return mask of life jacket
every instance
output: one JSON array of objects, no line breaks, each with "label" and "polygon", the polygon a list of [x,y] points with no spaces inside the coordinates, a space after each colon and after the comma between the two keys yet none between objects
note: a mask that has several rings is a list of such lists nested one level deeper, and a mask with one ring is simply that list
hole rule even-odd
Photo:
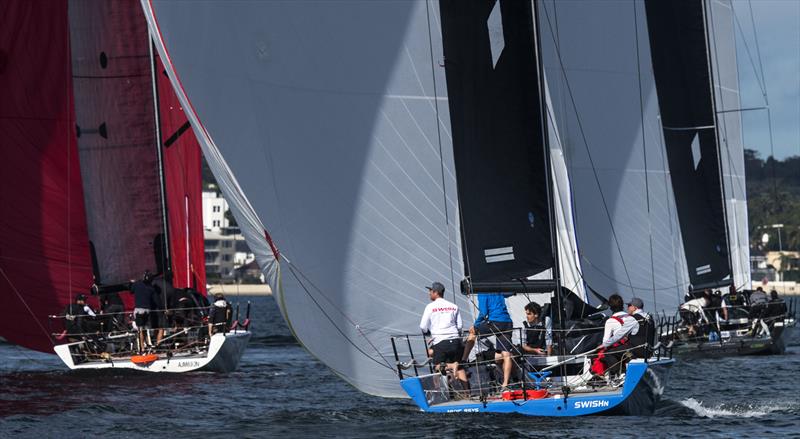
[{"label": "life jacket", "polygon": [[217,327],[218,332],[222,327],[226,333],[230,326],[232,315],[232,306],[226,301],[218,300],[213,303],[214,311],[212,318],[210,322],[213,326]]},{"label": "life jacket", "polygon": [[636,348],[631,351],[635,358],[646,358],[648,353],[648,349],[653,343],[653,337],[655,333],[655,323],[651,317],[646,317],[640,314],[633,314],[632,316],[636,319],[639,327],[638,332],[634,335],[629,335],[629,343]]},{"label": "life jacket", "polygon": [[541,323],[537,323],[532,325],[525,321],[524,320],[523,325],[525,329],[526,339],[526,344],[533,348],[537,348],[544,349],[546,346],[546,336],[545,325]]}]

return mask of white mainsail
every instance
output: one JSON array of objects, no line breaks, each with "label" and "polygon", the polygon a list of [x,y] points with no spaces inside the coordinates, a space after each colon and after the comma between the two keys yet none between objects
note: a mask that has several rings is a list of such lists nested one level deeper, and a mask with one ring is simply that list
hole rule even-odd
[{"label": "white mainsail", "polygon": [[606,295],[616,291],[627,298],[634,296],[642,297],[648,310],[673,312],[688,283],[672,193],[668,175],[649,51],[643,1],[577,1],[563,2],[548,0],[539,3],[543,58],[554,115],[571,183],[578,248],[581,258],[583,279],[589,286]]}]

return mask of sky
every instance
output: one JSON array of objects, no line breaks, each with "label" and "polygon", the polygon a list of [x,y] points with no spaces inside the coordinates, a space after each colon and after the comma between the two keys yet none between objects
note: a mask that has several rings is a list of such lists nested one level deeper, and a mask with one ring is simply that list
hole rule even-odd
[{"label": "sky", "polygon": [[[781,159],[791,156],[800,156],[800,0],[733,0],[734,9],[739,23],[736,27],[737,58],[739,69],[740,95],[742,108],[762,107],[766,105],[757,77],[761,77],[757,49],[761,56],[772,125],[774,157]],[[742,112],[745,147],[759,152],[763,159],[771,155],[767,111],[760,110]]]}]

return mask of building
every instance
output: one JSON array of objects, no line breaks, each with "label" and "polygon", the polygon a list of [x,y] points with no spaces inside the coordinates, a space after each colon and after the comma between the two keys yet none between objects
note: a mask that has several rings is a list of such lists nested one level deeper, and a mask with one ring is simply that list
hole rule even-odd
[{"label": "building", "polygon": [[208,230],[204,231],[206,272],[208,279],[214,281],[236,281],[240,272],[234,270],[255,260],[254,254],[251,253],[242,235],[238,233],[238,229],[230,228],[215,230]]},{"label": "building", "polygon": [[216,192],[210,191],[204,191],[202,194],[203,220],[203,226],[205,230],[220,230],[229,227],[229,222],[226,218],[224,213],[228,211],[228,203],[223,197]]}]

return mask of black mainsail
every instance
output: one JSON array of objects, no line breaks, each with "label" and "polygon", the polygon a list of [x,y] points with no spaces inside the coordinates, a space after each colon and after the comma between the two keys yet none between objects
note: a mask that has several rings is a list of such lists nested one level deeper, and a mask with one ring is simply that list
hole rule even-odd
[{"label": "black mainsail", "polygon": [[[529,277],[553,268],[555,264],[548,183],[550,179],[543,123],[542,100],[532,6],[529,2],[475,2],[441,1],[442,33],[459,199],[465,272],[471,292],[532,291],[537,287],[523,284]],[[545,290],[553,290],[554,282],[536,284]]]},{"label": "black mainsail", "polygon": [[666,150],[691,284],[694,289],[731,285],[732,273],[728,242],[728,232],[722,162],[714,92],[714,84],[707,26],[707,13],[704,1],[659,2],[650,0],[646,4],[653,65],[660,107]]}]

